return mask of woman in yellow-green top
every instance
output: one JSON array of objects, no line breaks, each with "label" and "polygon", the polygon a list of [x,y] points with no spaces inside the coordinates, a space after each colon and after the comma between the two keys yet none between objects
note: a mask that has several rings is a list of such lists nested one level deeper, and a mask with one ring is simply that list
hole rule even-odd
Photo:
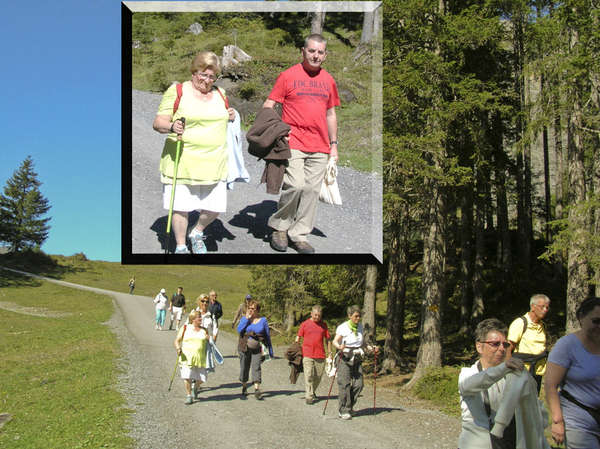
[{"label": "woman in yellow-green top", "polygon": [[206,357],[209,336],[207,329],[202,326],[202,317],[201,312],[194,310],[188,315],[188,324],[181,328],[176,338],[174,343],[180,362],[181,376],[184,382],[187,394],[185,404],[190,405],[197,396],[197,392],[192,390],[192,379],[199,385],[203,383],[207,380]]},{"label": "woman in yellow-green top", "polygon": [[[181,151],[178,168],[173,210],[172,224],[177,246],[175,253],[185,254],[189,253],[186,243],[186,234],[188,226],[188,213],[197,210],[201,215],[189,235],[194,253],[206,253],[204,230],[219,214],[226,211],[227,202],[226,181],[228,172],[227,123],[235,119],[235,110],[226,108],[224,91],[214,86],[213,82],[219,77],[221,70],[219,58],[213,52],[202,52],[192,60],[191,69],[192,79],[183,83],[181,96],[176,112],[173,112],[177,96],[177,85],[173,85],[165,92],[153,125],[154,130],[168,135],[162,152],[160,168],[163,185],[163,207],[169,210],[177,146],[177,135],[182,134]],[[179,118],[185,117],[185,127]]]}]

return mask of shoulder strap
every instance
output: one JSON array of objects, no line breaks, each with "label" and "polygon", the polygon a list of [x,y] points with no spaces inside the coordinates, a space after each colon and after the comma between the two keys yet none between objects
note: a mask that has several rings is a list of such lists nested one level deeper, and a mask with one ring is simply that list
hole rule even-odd
[{"label": "shoulder strap", "polygon": [[[527,328],[527,320],[525,316],[523,316],[519,317],[523,320],[523,330],[522,335],[526,332]],[[521,337],[522,339],[522,336]]]},{"label": "shoulder strap", "polygon": [[175,115],[175,113],[177,110],[178,109],[182,94],[182,88],[183,84],[182,83],[178,83],[176,86],[177,94],[176,99],[174,103],[173,110],[173,115]]},{"label": "shoulder strap", "polygon": [[229,105],[228,98],[226,98],[218,87],[216,87],[216,89],[222,98],[225,104],[226,109],[229,109]]}]

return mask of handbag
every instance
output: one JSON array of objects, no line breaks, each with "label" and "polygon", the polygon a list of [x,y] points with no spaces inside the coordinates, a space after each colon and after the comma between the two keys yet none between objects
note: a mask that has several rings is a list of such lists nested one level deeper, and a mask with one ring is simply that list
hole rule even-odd
[{"label": "handbag", "polygon": [[328,159],[327,166],[323,182],[320,189],[319,200],[325,203],[335,205],[342,205],[342,202],[337,181],[337,175],[338,171],[336,161],[333,159]]}]

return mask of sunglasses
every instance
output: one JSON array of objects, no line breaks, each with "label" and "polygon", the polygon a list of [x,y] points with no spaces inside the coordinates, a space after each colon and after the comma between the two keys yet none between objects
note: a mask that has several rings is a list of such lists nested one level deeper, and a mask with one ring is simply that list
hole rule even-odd
[{"label": "sunglasses", "polygon": [[207,300],[204,300],[200,301],[200,303],[208,303],[208,301]]},{"label": "sunglasses", "polygon": [[493,348],[497,349],[502,345],[505,349],[509,349],[511,347],[511,343],[507,342],[493,341],[486,341],[482,343],[486,343],[488,344]]}]

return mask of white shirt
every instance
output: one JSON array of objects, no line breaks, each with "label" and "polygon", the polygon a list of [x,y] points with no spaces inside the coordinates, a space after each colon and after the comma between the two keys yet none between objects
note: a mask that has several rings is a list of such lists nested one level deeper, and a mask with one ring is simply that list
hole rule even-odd
[{"label": "white shirt", "polygon": [[350,328],[347,322],[345,322],[339,325],[336,330],[336,334],[343,336],[341,344],[345,344],[346,347],[351,348],[358,348],[362,346],[363,340],[363,327],[362,323],[358,323],[358,330],[356,335]]},{"label": "white shirt", "polygon": [[167,310],[169,301],[167,296],[161,293],[159,293],[156,297],[154,301],[156,304],[156,309],[161,310]]}]

